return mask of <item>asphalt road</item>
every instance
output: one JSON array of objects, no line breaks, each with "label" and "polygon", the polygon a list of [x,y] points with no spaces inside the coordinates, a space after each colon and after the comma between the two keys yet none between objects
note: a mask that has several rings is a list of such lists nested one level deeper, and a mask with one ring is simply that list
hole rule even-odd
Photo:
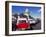
[{"label": "asphalt road", "polygon": [[31,27],[33,27],[33,30],[37,30],[41,29],[41,22],[39,22],[39,23]]}]

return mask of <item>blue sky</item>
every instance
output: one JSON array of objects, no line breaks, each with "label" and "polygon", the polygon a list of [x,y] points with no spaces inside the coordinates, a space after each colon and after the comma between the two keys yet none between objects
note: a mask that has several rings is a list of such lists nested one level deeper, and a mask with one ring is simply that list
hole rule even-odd
[{"label": "blue sky", "polygon": [[21,13],[25,12],[26,9],[28,9],[30,13],[30,15],[34,16],[35,18],[35,16],[38,17],[41,15],[40,8],[41,10],[41,7],[37,7],[25,6],[12,6],[12,13],[16,13],[17,12]]}]

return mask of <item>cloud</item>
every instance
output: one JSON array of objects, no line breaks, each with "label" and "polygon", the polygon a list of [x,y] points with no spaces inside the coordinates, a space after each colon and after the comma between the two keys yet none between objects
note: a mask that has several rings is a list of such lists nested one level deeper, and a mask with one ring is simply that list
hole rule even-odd
[{"label": "cloud", "polygon": [[27,7],[25,11],[26,12],[28,12],[29,11]]},{"label": "cloud", "polygon": [[39,19],[41,18],[38,16],[33,16],[34,19],[40,18]]},{"label": "cloud", "polygon": [[41,13],[41,9],[37,11],[39,12],[40,13]]}]

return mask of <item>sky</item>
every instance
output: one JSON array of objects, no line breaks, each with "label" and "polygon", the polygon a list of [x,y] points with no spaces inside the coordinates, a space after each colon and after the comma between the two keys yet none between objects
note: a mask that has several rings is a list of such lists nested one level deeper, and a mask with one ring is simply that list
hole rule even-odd
[{"label": "sky", "polygon": [[40,17],[41,13],[40,9],[41,11],[41,7],[37,7],[25,6],[12,6],[12,13],[17,13],[15,12],[22,14],[20,13],[24,13],[27,8],[28,10],[29,11],[31,16],[36,17]]}]

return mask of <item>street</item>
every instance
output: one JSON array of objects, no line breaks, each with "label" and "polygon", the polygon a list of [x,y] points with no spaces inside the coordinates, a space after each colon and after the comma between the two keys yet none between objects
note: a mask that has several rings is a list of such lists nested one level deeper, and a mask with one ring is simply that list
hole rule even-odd
[{"label": "street", "polygon": [[33,30],[37,30],[41,29],[41,22],[39,22],[39,23],[31,27],[33,27]]}]

